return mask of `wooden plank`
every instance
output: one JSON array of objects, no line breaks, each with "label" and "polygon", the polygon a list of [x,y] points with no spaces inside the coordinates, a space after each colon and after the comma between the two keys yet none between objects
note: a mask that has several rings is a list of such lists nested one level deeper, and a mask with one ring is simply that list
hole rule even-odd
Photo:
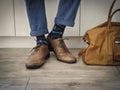
[{"label": "wooden plank", "polygon": [[28,79],[26,78],[0,78],[0,90],[25,90],[25,89],[27,82]]},{"label": "wooden plank", "polygon": [[[37,90],[119,90],[120,88],[120,80],[114,79],[108,78],[110,79],[100,78],[102,79],[98,78],[90,79],[82,77],[78,78],[74,79],[76,78],[45,78],[47,77],[38,78],[34,77],[36,78],[31,78],[30,83],[29,81],[29,85],[27,89],[28,90],[34,90],[32,89]],[[89,76],[89,78],[93,77],[92,78],[95,76],[91,77],[93,76]]]},{"label": "wooden plank", "polygon": [[116,68],[120,73],[120,66],[116,66]]},{"label": "wooden plank", "polygon": [[[76,64],[68,64],[57,61],[53,53],[51,53],[51,57],[47,60],[45,65],[39,69],[34,70],[30,70],[26,69],[24,65],[26,59],[29,54],[30,49],[0,49],[0,90],[25,90],[27,83],[28,83],[27,90],[119,90],[120,88],[120,76],[119,67],[111,66],[95,66],[85,65],[80,57],[77,56],[78,49],[71,49],[70,51],[76,56],[78,61],[77,62]],[[28,78],[30,78],[30,81],[28,82]]]}]

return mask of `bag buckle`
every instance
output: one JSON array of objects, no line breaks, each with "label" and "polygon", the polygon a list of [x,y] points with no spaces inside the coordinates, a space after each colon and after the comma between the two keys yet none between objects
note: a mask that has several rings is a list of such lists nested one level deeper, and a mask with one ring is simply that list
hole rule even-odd
[{"label": "bag buckle", "polygon": [[120,44],[120,40],[118,41],[119,40],[115,40],[114,43],[116,44]]}]

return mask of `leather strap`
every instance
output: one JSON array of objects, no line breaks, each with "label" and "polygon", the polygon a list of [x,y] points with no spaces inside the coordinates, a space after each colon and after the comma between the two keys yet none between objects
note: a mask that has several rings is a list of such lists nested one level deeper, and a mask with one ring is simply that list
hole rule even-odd
[{"label": "leather strap", "polygon": [[116,0],[114,0],[110,8],[108,15],[108,20],[107,20],[108,22],[112,13],[112,10],[115,4]]},{"label": "leather strap", "polygon": [[119,10],[120,12],[120,9],[118,9],[114,11],[109,18],[108,25],[109,29],[111,26],[111,21],[115,13],[116,14]]}]

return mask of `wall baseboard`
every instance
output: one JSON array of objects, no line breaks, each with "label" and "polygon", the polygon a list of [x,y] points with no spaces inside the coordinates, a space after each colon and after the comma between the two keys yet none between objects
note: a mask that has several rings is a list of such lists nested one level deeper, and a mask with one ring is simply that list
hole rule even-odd
[{"label": "wall baseboard", "polygon": [[[36,45],[35,38],[26,36],[20,36],[22,37],[18,36],[14,37],[7,36],[3,36],[3,38],[1,35],[0,40],[0,48],[31,48],[35,46]],[[86,46],[84,45],[86,45],[80,37],[64,37],[69,39],[67,40],[66,38],[65,42],[69,49],[70,48],[81,48]]]}]

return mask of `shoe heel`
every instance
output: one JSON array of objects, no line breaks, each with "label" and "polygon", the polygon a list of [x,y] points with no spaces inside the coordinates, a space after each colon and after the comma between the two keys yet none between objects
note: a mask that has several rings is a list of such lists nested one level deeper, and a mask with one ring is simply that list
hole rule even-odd
[{"label": "shoe heel", "polygon": [[48,42],[48,46],[50,51],[53,51],[53,49],[49,41]]},{"label": "shoe heel", "polygon": [[50,54],[49,52],[45,59],[47,60],[50,56]]}]

